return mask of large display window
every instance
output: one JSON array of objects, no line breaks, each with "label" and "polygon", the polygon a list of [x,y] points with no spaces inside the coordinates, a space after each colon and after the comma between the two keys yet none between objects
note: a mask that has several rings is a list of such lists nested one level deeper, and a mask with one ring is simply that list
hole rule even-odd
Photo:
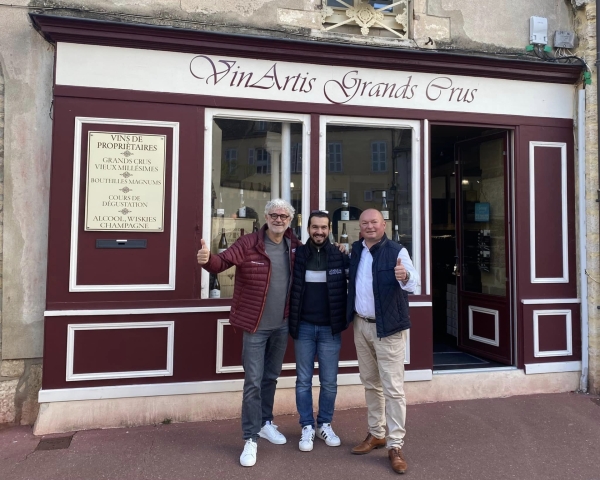
[{"label": "large display window", "polygon": [[[241,236],[262,228],[265,223],[265,207],[268,201],[275,198],[282,198],[290,202],[297,212],[291,224],[299,238],[306,235],[302,226],[302,217],[307,218],[309,191],[309,116],[243,111],[207,109],[205,119],[205,149],[203,235],[213,253],[218,253],[228,248]],[[235,266],[217,275],[211,275],[203,269],[201,298],[232,298],[235,278]]]},{"label": "large display window", "polygon": [[320,127],[320,155],[321,177],[319,199],[319,206],[331,214],[334,239],[347,234],[349,245],[360,238],[359,217],[364,210],[371,208],[380,210],[386,221],[386,232],[389,238],[397,241],[408,249],[416,268],[420,270],[419,196],[420,192],[419,169],[420,149],[419,122],[361,118],[322,116]]}]

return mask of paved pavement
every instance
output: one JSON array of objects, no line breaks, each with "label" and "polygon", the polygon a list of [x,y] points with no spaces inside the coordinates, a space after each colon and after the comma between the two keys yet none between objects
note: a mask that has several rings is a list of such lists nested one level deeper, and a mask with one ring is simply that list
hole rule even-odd
[{"label": "paved pavement", "polygon": [[[350,448],[366,436],[366,409],[336,411],[333,427],[342,439],[342,447],[327,447],[321,440],[315,440],[315,449],[309,453],[298,451],[299,427],[296,416],[282,416],[275,420],[288,439],[287,445],[274,445],[260,439],[257,465],[251,468],[240,467],[238,461],[242,448],[239,420],[233,420],[88,431],[42,437],[33,437],[30,427],[14,427],[0,430],[0,480],[82,479],[167,480],[210,479],[324,479],[339,480],[400,478],[390,468],[385,450],[376,450],[365,456],[350,455]],[[550,394],[480,400],[414,405],[408,407],[406,443],[404,449],[409,471],[401,478],[431,480],[539,479],[600,480],[600,398],[581,394]],[[62,446],[67,448],[40,451],[43,446]]]}]

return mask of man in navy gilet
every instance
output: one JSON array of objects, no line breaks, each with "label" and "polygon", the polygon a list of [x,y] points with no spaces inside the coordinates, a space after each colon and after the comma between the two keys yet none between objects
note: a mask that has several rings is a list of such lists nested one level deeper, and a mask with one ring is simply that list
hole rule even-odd
[{"label": "man in navy gilet", "polygon": [[419,277],[405,248],[387,238],[385,231],[386,223],[378,210],[368,209],[362,213],[359,220],[362,239],[353,243],[350,261],[347,311],[347,322],[354,321],[354,337],[361,381],[365,388],[365,395],[368,411],[368,434],[365,440],[351,450],[353,454],[366,454],[377,448],[386,447],[392,469],[397,473],[406,473],[407,466],[402,450],[405,433],[406,403],[403,385],[407,332],[410,327],[408,292],[414,292],[419,283]]}]

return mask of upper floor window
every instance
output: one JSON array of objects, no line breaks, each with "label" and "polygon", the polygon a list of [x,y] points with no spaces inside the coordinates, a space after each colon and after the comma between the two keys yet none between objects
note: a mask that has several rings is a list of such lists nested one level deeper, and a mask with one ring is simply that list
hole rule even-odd
[{"label": "upper floor window", "polygon": [[358,27],[363,35],[373,35],[390,36],[386,31],[401,38],[408,38],[409,0],[328,0],[322,10],[321,16],[323,24],[332,24],[325,27],[325,31],[337,28],[346,33],[359,33],[354,31]]},{"label": "upper floor window", "polygon": [[387,161],[387,147],[386,142],[382,141],[375,141],[371,143],[372,172],[384,172],[388,169],[386,167]]},{"label": "upper floor window", "polygon": [[236,173],[238,164],[238,149],[226,149],[225,152],[225,162],[227,166],[227,171],[230,175]]},{"label": "upper floor window", "polygon": [[256,173],[259,174],[271,174],[271,155],[266,149],[262,148],[255,149]]},{"label": "upper floor window", "polygon": [[327,152],[328,168],[330,172],[342,172],[342,144],[338,142],[329,142],[327,145]]}]

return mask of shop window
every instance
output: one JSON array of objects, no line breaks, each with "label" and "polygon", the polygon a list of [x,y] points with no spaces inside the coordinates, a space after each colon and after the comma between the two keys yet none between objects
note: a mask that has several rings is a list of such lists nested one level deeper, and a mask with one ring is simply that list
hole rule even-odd
[{"label": "shop window", "polygon": [[[223,116],[207,112],[207,124],[212,126],[206,135],[210,135],[211,155],[206,160],[210,164],[210,172],[206,169],[205,188],[210,190],[210,205],[206,204],[204,209],[206,220],[203,226],[203,238],[209,243],[212,254],[228,248],[241,236],[262,228],[265,222],[265,205],[273,198],[286,198],[300,215],[304,207],[307,213],[310,207],[302,205],[303,192],[302,173],[303,145],[307,145],[304,121],[275,121],[271,119],[260,120],[240,118],[245,113],[236,111],[235,117],[226,117],[226,110],[219,110]],[[235,266],[215,276],[202,271],[202,298],[208,298],[211,290],[215,296],[217,289],[221,298],[232,298],[235,279]],[[298,214],[291,225],[298,231]],[[290,145],[287,152],[282,151],[282,144]],[[306,124],[310,123],[310,117],[306,116]],[[255,114],[265,116],[264,112]]]},{"label": "shop window", "polygon": [[342,144],[339,142],[329,142],[327,145],[327,158],[328,168],[330,172],[342,172]]},{"label": "shop window", "polygon": [[371,167],[373,172],[386,172],[387,168],[387,146],[386,142],[376,141],[371,143]]},{"label": "shop window", "polygon": [[343,33],[408,38],[410,11],[410,0],[327,0],[321,12],[321,17],[326,31],[335,29]]},{"label": "shop window", "polygon": [[236,172],[237,168],[237,153],[238,153],[237,149],[229,149],[225,151],[225,161],[227,168],[229,174],[233,174]]},{"label": "shop window", "polygon": [[[338,239],[345,222],[350,244],[360,238],[359,217],[364,210],[372,208],[381,210],[385,191],[389,219],[386,223],[386,233],[391,240],[397,225],[400,243],[408,249],[417,267],[419,262],[419,251],[418,238],[415,233],[419,234],[418,218],[412,213],[418,203],[418,190],[414,192],[413,164],[418,165],[418,158],[413,158],[412,151],[418,151],[417,136],[413,130],[418,128],[418,122],[389,121],[364,119],[364,127],[358,123],[363,119],[353,119],[354,124],[346,125],[341,122],[348,121],[342,117],[328,117],[324,134],[327,147],[327,163],[329,167],[326,176],[321,198],[320,207],[329,211],[332,217],[334,238]],[[344,172],[335,171],[333,167],[331,152],[335,152],[333,145],[340,145],[344,143]],[[347,198],[349,206],[349,220],[342,221],[341,211],[343,198]]]}]

